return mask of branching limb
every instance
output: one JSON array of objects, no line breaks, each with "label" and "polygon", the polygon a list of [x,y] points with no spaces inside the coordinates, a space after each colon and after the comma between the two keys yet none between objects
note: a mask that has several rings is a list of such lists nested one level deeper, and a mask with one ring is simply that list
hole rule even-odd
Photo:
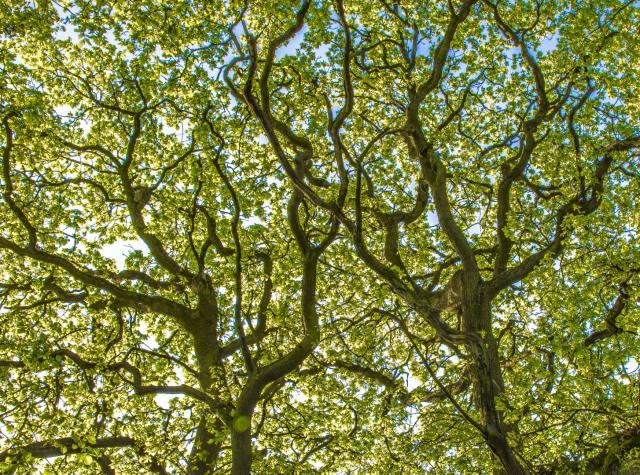
[{"label": "branching limb", "polygon": [[[70,437],[51,440],[50,442],[37,442],[5,451],[0,454],[0,461],[4,460],[15,452],[22,451],[30,453],[34,458],[50,458],[73,454],[81,453],[85,450],[77,445],[77,441]],[[135,440],[129,437],[117,436],[115,437],[106,437],[96,439],[95,443],[86,442],[86,447],[101,449],[131,447],[136,447]]]},{"label": "branching limb", "polygon": [[563,243],[570,232],[565,226],[565,220],[571,216],[586,216],[596,211],[600,204],[605,190],[604,185],[615,158],[615,154],[619,152],[626,152],[640,147],[640,137],[633,137],[626,139],[620,140],[604,148],[602,158],[596,161],[591,185],[588,190],[589,197],[579,191],[575,196],[558,209],[555,215],[555,227],[554,236],[546,246],[526,258],[519,264],[495,276],[487,285],[489,294],[495,294],[500,290],[521,280],[532,272],[539,263],[549,254],[556,255],[561,252]]},{"label": "branching limb", "polygon": [[11,175],[11,167],[10,160],[13,147],[13,131],[9,124],[9,119],[18,115],[16,113],[6,115],[2,120],[2,124],[5,136],[5,144],[3,149],[2,162],[2,169],[4,185],[3,198],[8,205],[12,212],[18,219],[27,232],[28,236],[28,248],[35,249],[38,240],[36,228],[31,223],[22,209],[18,206],[13,197],[14,190]]},{"label": "branching limb", "polygon": [[613,304],[607,312],[605,319],[606,329],[592,332],[584,341],[584,345],[587,347],[591,346],[599,341],[626,331],[617,324],[617,319],[622,313],[626,307],[630,296],[628,292],[628,283],[634,273],[631,273],[620,285],[617,296]]},{"label": "branching limb", "polygon": [[64,257],[37,249],[23,248],[8,239],[0,236],[0,247],[8,250],[20,256],[27,257],[39,262],[55,266],[86,285],[101,289],[108,292],[125,304],[134,308],[143,305],[156,312],[173,317],[179,323],[187,330],[191,330],[191,309],[169,299],[159,296],[151,296],[126,289],[98,275],[92,271],[76,264]]}]

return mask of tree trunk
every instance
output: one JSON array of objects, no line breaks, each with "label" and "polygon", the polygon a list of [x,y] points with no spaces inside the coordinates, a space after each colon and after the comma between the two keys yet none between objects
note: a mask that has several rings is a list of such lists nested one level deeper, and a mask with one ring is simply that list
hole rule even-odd
[{"label": "tree trunk", "polygon": [[480,283],[475,276],[464,275],[464,281],[462,319],[464,330],[474,337],[468,344],[473,360],[472,368],[474,388],[474,398],[481,413],[486,434],[485,438],[488,446],[509,475],[525,475],[525,470],[517,460],[506,438],[506,432],[502,423],[502,415],[496,406],[496,398],[503,394],[504,388],[497,343],[492,333],[490,300],[483,294]]},{"label": "tree trunk", "polygon": [[[220,453],[223,439],[220,435],[228,430],[218,415],[214,415],[216,421],[212,423],[208,420],[212,414],[212,410],[208,409],[200,417],[192,449],[189,458],[189,464],[187,470],[187,475],[206,475],[214,473]],[[210,343],[216,341],[217,335],[215,328],[215,323],[203,317],[193,324],[198,327],[193,336],[194,349],[198,363],[198,377],[200,390],[217,400],[219,396],[216,391],[212,392],[213,382],[212,371],[219,366],[217,360],[217,347]]]},{"label": "tree trunk", "polygon": [[231,433],[232,463],[232,475],[248,475],[251,473],[252,458],[252,434],[251,427],[253,414],[260,395],[263,384],[254,377],[250,377],[238,398],[232,424]]},{"label": "tree trunk", "polygon": [[[250,475],[251,471],[252,457],[251,424],[251,415],[241,415],[234,418],[234,425],[231,437],[232,459],[232,475]],[[246,424],[250,426],[244,430],[241,430]]]}]

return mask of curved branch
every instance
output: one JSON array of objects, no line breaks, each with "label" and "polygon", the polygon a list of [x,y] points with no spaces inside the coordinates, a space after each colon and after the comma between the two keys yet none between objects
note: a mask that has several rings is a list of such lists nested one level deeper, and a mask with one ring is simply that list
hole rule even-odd
[{"label": "curved branch", "polygon": [[[143,384],[141,371],[130,363],[126,361],[110,364],[103,367],[107,371],[118,371],[123,370],[129,373],[133,377],[133,381],[125,379],[128,383],[132,385],[136,395],[165,394],[185,395],[206,403],[212,407],[218,407],[218,403],[205,393],[195,388],[184,384],[180,385],[147,385]],[[49,354],[50,358],[63,357],[69,359],[82,370],[92,369],[101,367],[98,363],[86,360],[72,350],[66,349],[60,349]],[[23,361],[3,360],[0,363],[0,367],[23,368],[28,367]]]},{"label": "curved branch", "polygon": [[31,223],[21,208],[18,206],[13,198],[13,192],[14,190],[11,175],[11,170],[10,159],[13,148],[13,131],[9,124],[9,118],[18,114],[16,113],[7,115],[3,118],[2,123],[5,134],[5,145],[3,149],[2,164],[2,168],[4,183],[4,188],[3,197],[6,202],[13,213],[18,219],[27,232],[28,236],[29,248],[34,249],[37,244],[37,234],[36,229]]},{"label": "curved branch", "polygon": [[587,199],[580,191],[571,199],[557,210],[555,217],[555,229],[554,236],[550,243],[538,251],[530,255],[519,264],[499,274],[486,284],[490,296],[494,295],[501,290],[521,280],[532,272],[539,263],[549,254],[558,255],[562,250],[563,241],[570,235],[570,230],[566,229],[564,224],[567,217],[574,216],[586,216],[597,210],[601,202],[604,191],[604,184],[614,160],[614,153],[627,151],[640,147],[640,137],[635,136],[627,139],[620,140],[604,148],[603,157],[596,161],[593,176],[593,181],[590,187],[590,195]]},{"label": "curved branch", "polygon": [[156,312],[172,317],[189,332],[193,326],[190,316],[192,312],[188,307],[160,296],[150,296],[123,288],[104,278],[97,275],[90,270],[79,266],[61,256],[38,249],[23,248],[0,235],[0,247],[8,250],[18,255],[30,258],[39,262],[50,264],[64,271],[71,276],[83,283],[106,291],[127,305],[136,308],[143,305]]},{"label": "curved branch", "polygon": [[[46,442],[37,442],[23,446],[12,448],[0,453],[0,462],[11,456],[16,452],[22,451],[30,453],[35,458],[51,458],[66,455],[82,453],[85,450],[77,445],[77,441],[70,437],[56,439]],[[136,446],[135,440],[130,437],[120,436],[114,437],[107,437],[96,439],[95,443],[86,442],[86,447],[101,449],[111,448],[134,447]]]}]

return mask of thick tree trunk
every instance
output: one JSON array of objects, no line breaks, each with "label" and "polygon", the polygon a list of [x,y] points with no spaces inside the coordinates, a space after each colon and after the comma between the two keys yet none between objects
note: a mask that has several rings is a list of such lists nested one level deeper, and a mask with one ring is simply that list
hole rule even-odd
[{"label": "thick tree trunk", "polygon": [[[210,409],[205,411],[200,418],[189,460],[187,475],[208,475],[215,472],[223,440],[222,435],[228,430],[223,421],[216,414],[213,424],[211,420],[213,415]],[[217,360],[217,347],[210,342],[216,342],[217,336],[215,328],[215,322],[205,316],[194,322],[195,331],[193,337],[194,348],[198,365],[199,376],[198,377],[200,389],[216,400],[218,395],[212,390],[213,377],[212,373],[219,364]]]},{"label": "thick tree trunk", "polygon": [[254,378],[250,378],[247,382],[237,401],[235,414],[233,418],[231,436],[232,460],[232,475],[249,475],[251,472],[252,458],[252,434],[251,427],[253,414],[261,392],[262,384]]},{"label": "thick tree trunk", "polygon": [[475,337],[467,344],[473,359],[472,369],[474,386],[474,398],[482,415],[487,444],[493,453],[498,459],[508,474],[513,475],[524,475],[526,472],[516,458],[506,438],[506,432],[502,423],[502,415],[496,405],[496,398],[504,394],[504,384],[501,369],[497,343],[492,335],[490,302],[482,292],[481,284],[473,276],[465,275],[463,297],[462,320],[464,330]]},{"label": "thick tree trunk", "polygon": [[243,414],[241,424],[249,424],[249,428],[245,430],[238,430],[235,426],[238,420],[239,419],[234,419],[234,428],[232,431],[231,439],[232,457],[232,475],[249,475],[251,472],[252,459],[251,422],[251,417]]},{"label": "thick tree trunk", "polygon": [[499,387],[495,380],[494,375],[498,375],[491,368],[491,356],[487,347],[484,343],[478,342],[470,345],[475,362],[473,370],[474,374],[475,398],[481,412],[486,433],[486,440],[489,447],[502,464],[509,475],[518,475],[526,473],[515,457],[506,437],[506,432],[502,425],[500,412],[496,409],[496,398],[501,393],[496,391]]}]

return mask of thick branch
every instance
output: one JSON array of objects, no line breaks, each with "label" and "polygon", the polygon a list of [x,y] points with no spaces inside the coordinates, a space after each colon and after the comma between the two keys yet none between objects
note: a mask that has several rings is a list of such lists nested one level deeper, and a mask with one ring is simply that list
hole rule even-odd
[{"label": "thick branch", "polygon": [[40,262],[50,264],[64,271],[74,278],[86,284],[106,291],[127,305],[136,308],[143,305],[158,313],[172,317],[188,331],[192,329],[191,310],[183,305],[160,296],[151,296],[125,289],[85,268],[78,266],[62,256],[46,252],[40,249],[24,248],[5,238],[0,236],[0,247],[8,250],[18,255],[30,258]]},{"label": "thick branch", "polygon": [[614,159],[615,152],[629,151],[640,146],[640,137],[633,137],[618,141],[605,148],[603,152],[603,158],[596,162],[589,197],[585,198],[584,194],[579,191],[575,196],[557,210],[555,217],[555,229],[554,236],[548,244],[537,252],[530,255],[519,264],[494,277],[487,285],[488,290],[490,295],[519,281],[531,273],[540,262],[550,253],[556,255],[561,252],[563,242],[571,231],[565,227],[565,219],[570,216],[586,216],[596,211],[600,204],[605,190],[604,185]]},{"label": "thick branch", "polygon": [[[2,461],[16,452],[24,451],[29,453],[36,458],[48,458],[66,455],[82,453],[85,449],[78,446],[77,441],[70,437],[51,440],[50,442],[37,442],[23,446],[10,449],[0,453],[0,461]],[[135,441],[131,437],[111,437],[99,438],[93,443],[86,441],[85,447],[100,449],[128,447],[135,447]]]}]

